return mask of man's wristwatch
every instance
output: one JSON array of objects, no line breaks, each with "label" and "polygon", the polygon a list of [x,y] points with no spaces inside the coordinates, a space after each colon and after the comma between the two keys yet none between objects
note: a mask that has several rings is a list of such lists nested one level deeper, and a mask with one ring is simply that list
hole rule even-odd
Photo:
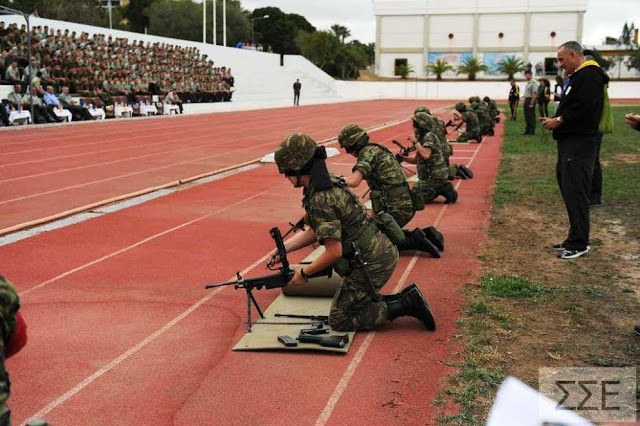
[{"label": "man's wristwatch", "polygon": [[306,274],[305,273],[303,268],[300,270],[302,278],[306,281],[304,282],[308,282],[310,277]]},{"label": "man's wristwatch", "polygon": [[556,117],[556,121],[558,125],[561,125],[562,123],[562,118],[563,117],[560,116]]}]

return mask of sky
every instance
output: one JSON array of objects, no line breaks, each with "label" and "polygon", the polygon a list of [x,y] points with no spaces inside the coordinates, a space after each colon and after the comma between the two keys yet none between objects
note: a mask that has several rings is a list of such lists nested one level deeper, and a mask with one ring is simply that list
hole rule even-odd
[{"label": "sky", "polygon": [[[318,29],[328,30],[332,24],[336,23],[345,26],[350,29],[353,39],[357,39],[364,43],[375,42],[375,18],[373,14],[373,0],[240,0],[244,8],[250,10],[260,7],[275,6],[287,13],[296,13],[304,16],[313,25]],[[625,22],[635,22],[636,27],[640,27],[640,0],[588,0],[588,5],[584,23],[584,45],[600,45],[606,36],[618,37]]]}]

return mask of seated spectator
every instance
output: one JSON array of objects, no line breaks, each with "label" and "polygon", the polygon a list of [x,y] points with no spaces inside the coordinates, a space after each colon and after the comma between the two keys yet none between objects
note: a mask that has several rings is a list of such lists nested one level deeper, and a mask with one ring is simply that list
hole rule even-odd
[{"label": "seated spectator", "polygon": [[22,79],[26,84],[29,84],[32,79],[36,77],[37,73],[39,70],[39,68],[37,64],[37,58],[35,57],[31,57],[30,64],[24,69]]},{"label": "seated spectator", "polygon": [[64,86],[60,95],[58,98],[64,109],[68,110],[72,113],[74,121],[88,120],[92,120],[92,116],[89,111],[85,108],[81,106],[74,104],[71,96],[69,93],[69,87]]},{"label": "seated spectator", "polygon": [[183,114],[183,103],[178,96],[174,90],[172,90],[166,95],[165,100],[165,102],[170,105],[177,105],[181,114]]},{"label": "seated spectator", "polygon": [[20,74],[17,61],[14,60],[10,65],[5,72],[5,80],[12,83],[20,82]]}]

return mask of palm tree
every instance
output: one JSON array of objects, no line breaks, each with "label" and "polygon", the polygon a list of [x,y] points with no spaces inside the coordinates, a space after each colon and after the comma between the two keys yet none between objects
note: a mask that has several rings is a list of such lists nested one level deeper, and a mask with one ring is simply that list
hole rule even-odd
[{"label": "palm tree", "polygon": [[338,24],[331,25],[331,29],[338,38],[342,41],[340,42],[344,44],[345,38],[347,38],[351,36],[350,30],[347,28],[343,26]]},{"label": "palm tree", "polygon": [[507,56],[498,63],[496,70],[504,74],[507,74],[509,80],[513,79],[515,74],[526,71],[526,66],[522,60],[514,56]]},{"label": "palm tree", "polygon": [[456,74],[468,74],[468,80],[472,81],[476,79],[476,74],[479,72],[488,70],[488,67],[481,62],[478,58],[474,56],[475,57],[468,57],[463,60],[462,64],[458,66]]},{"label": "palm tree", "polygon": [[395,72],[395,74],[400,76],[403,79],[407,79],[408,75],[414,72],[414,69],[412,65],[408,64],[404,64],[396,67]]},{"label": "palm tree", "polygon": [[454,69],[446,60],[442,59],[437,59],[435,63],[429,64],[425,67],[426,70],[431,72],[436,75],[436,80],[442,80],[442,74],[443,74],[449,71],[453,71]]}]

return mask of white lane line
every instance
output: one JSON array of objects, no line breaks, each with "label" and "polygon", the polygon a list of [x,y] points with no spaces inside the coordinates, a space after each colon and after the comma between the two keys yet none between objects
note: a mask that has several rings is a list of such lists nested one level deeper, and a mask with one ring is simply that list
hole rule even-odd
[{"label": "white lane line", "polygon": [[[368,333],[346,370],[341,379],[318,418],[316,422],[316,426],[322,426],[326,425],[336,406],[347,387],[358,366],[364,357],[372,341],[376,334],[376,330]],[[404,284],[408,276],[418,259],[418,254],[415,254],[407,266],[393,292],[398,292]],[[433,225],[438,226],[446,210],[451,205],[443,205]],[[469,163],[471,165],[482,145],[475,151],[474,155]],[[460,185],[463,180],[459,180],[456,185],[456,190]]]},{"label": "white lane line", "polygon": [[[71,389],[34,414],[26,421],[16,423],[23,424],[34,419],[43,417],[62,404],[102,376],[172,328],[177,324],[218,293],[224,289],[224,286],[211,291],[207,296],[205,296],[161,328],[156,331],[134,346],[129,349],[94,373],[86,378]],[[241,272],[241,276],[247,273],[270,258],[270,252]],[[236,279],[235,275],[230,280]]]},{"label": "white lane line", "polygon": [[19,297],[23,297],[31,292],[46,286],[65,277],[87,268],[103,261],[111,258],[151,241],[177,230],[185,227],[210,217],[228,209],[236,206],[266,193],[273,189],[273,187],[253,195],[235,203],[227,206],[208,214],[184,223],[156,234],[150,236],[133,244],[104,256],[70,270],[30,288],[18,293]]}]

